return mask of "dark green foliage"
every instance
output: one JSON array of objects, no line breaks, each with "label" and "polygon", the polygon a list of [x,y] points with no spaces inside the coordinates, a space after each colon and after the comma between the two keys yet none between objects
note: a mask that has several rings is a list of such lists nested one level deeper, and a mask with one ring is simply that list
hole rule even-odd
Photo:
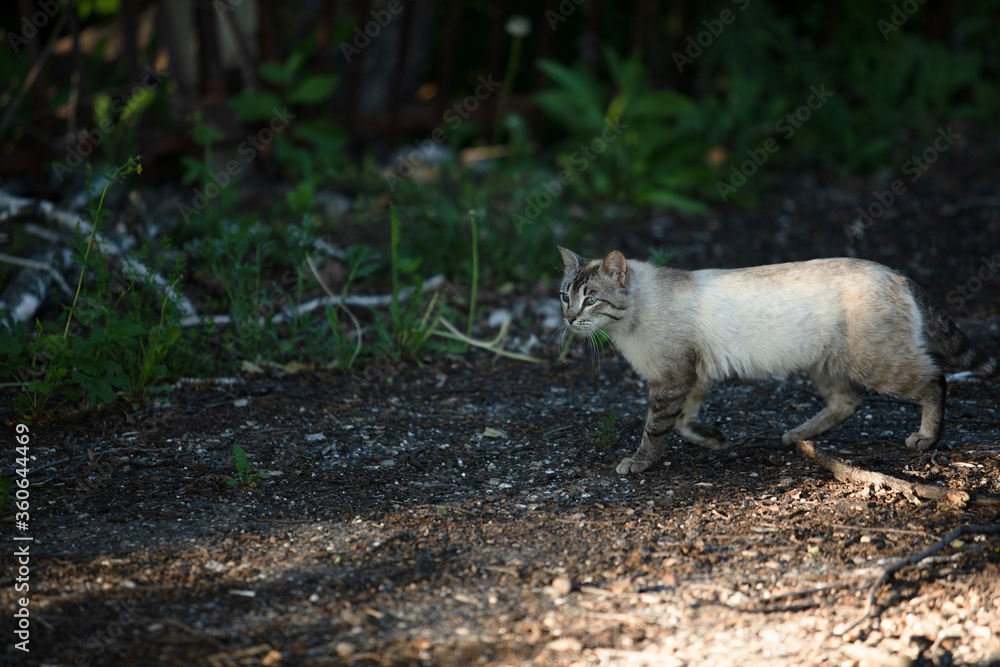
[{"label": "dark green foliage", "polygon": [[580,68],[572,69],[553,61],[543,61],[538,64],[554,83],[553,87],[537,96],[538,103],[571,134],[566,149],[558,154],[557,162],[573,179],[573,185],[582,196],[599,201],[617,201],[631,205],[703,211],[705,206],[690,196],[710,182],[712,173],[706,166],[708,147],[702,114],[695,103],[680,94],[652,88],[648,73],[637,53],[623,62],[614,52],[606,51],[605,55],[611,78],[611,87],[597,80],[591,71]]}]

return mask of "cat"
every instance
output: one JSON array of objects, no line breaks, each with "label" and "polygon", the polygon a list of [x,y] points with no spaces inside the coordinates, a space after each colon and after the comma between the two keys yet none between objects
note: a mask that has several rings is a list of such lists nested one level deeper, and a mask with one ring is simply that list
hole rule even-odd
[{"label": "cat", "polygon": [[711,383],[729,378],[757,379],[805,371],[827,403],[817,415],[782,435],[783,444],[791,444],[831,430],[855,414],[861,405],[861,387],[869,387],[880,393],[918,401],[922,406],[921,427],[907,438],[906,445],[921,452],[935,445],[941,437],[947,384],[938,359],[947,360],[985,379],[1000,380],[1000,361],[976,349],[946,314],[933,306],[925,292],[911,280],[874,261],[846,258],[832,258],[731,270],[715,269],[688,271],[628,259],[615,249],[602,259],[586,259],[558,245],[565,267],[560,292],[565,325],[574,332],[590,336],[602,329],[649,388],[648,411],[640,447],[616,467],[619,474],[642,472],[658,461],[671,429],[690,442],[716,450],[729,445],[721,431],[695,421],[703,398]]}]

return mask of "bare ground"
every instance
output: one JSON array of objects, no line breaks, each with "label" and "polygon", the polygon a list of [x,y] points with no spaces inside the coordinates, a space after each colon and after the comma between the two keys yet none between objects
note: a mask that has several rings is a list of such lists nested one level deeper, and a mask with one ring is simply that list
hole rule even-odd
[{"label": "bare ground", "polygon": [[[720,454],[675,441],[665,464],[634,479],[614,475],[616,461],[635,446],[644,409],[643,389],[624,365],[610,363],[597,372],[585,358],[533,367],[472,354],[372,378],[310,373],[177,389],[170,404],[116,424],[111,414],[74,415],[37,426],[31,447],[37,463],[69,460],[33,474],[32,501],[33,656],[49,664],[573,664],[839,664],[873,654],[878,665],[903,656],[935,664],[980,664],[1000,658],[1000,538],[971,534],[882,587],[877,597],[880,614],[841,637],[835,632],[862,613],[869,587],[887,563],[920,551],[958,524],[995,524],[995,509],[951,507],[843,484],[779,441],[781,431],[817,410],[820,402],[804,379],[720,387],[706,405],[705,421],[725,427],[736,445]],[[876,397],[825,446],[866,469],[986,493],[1000,493],[1000,406],[982,381],[953,383],[948,429],[941,450],[918,455],[897,445],[920,419],[918,406]],[[255,466],[274,473],[251,489],[227,487],[233,443],[248,451]],[[610,430],[601,427],[608,410],[622,416]],[[13,590],[3,590],[5,609],[13,606]]]},{"label": "bare ground", "polygon": [[[62,413],[31,428],[31,654],[6,646],[2,659],[22,664],[71,665],[882,665],[1000,664],[1000,536],[971,532],[879,586],[871,616],[842,633],[865,612],[869,591],[884,568],[933,544],[958,524],[998,525],[995,507],[957,507],[840,481],[779,441],[781,432],[818,411],[821,401],[803,378],[718,386],[707,399],[702,420],[725,430],[735,445],[716,453],[673,439],[664,463],[635,478],[618,477],[613,468],[637,443],[646,404],[641,383],[610,354],[598,368],[582,347],[558,364],[554,347],[544,346],[537,365],[494,359],[484,352],[432,357],[424,367],[379,364],[356,376],[322,371],[177,385],[167,403],[134,415],[112,410]],[[990,199],[996,179],[984,171],[979,179],[943,174],[850,245],[841,228],[856,207],[868,204],[869,184],[849,191],[796,181],[752,212],[730,211],[723,217],[654,219],[645,230],[609,230],[610,243],[626,248],[660,242],[679,249],[681,264],[732,266],[821,255],[859,254],[908,270],[942,303],[956,286],[965,285],[1000,236],[1000,207]],[[920,421],[917,405],[872,395],[861,413],[817,444],[863,468],[982,494],[1000,494],[1000,408],[996,386],[975,379],[952,383],[945,436],[937,450],[918,454],[899,445]],[[1000,351],[999,289],[988,282],[958,312],[962,326],[986,349]],[[246,449],[255,468],[273,473],[251,488],[227,486],[233,444]],[[518,325],[520,339],[551,337],[537,320]],[[13,609],[19,595],[9,582],[0,591],[2,608]],[[13,565],[12,542],[5,541],[4,558]],[[14,532],[13,517],[6,515],[4,533]]]}]

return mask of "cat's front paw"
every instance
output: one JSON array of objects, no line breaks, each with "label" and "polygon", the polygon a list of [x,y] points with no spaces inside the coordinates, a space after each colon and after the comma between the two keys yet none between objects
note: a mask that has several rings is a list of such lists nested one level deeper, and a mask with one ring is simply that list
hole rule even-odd
[{"label": "cat's front paw", "polygon": [[652,464],[652,462],[647,460],[639,460],[628,457],[622,460],[620,464],[617,466],[616,471],[619,475],[626,475],[632,473],[637,473],[647,470]]},{"label": "cat's front paw", "polygon": [[906,445],[908,448],[915,449],[919,451],[925,451],[931,448],[938,442],[938,438],[926,435],[920,432],[914,432],[906,439]]}]

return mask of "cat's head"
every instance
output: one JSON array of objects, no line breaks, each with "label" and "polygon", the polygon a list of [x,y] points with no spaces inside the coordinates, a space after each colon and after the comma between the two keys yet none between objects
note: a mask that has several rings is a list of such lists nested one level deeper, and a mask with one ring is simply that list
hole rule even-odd
[{"label": "cat's head", "polygon": [[629,295],[626,258],[617,250],[612,251],[602,260],[584,258],[563,247],[557,246],[565,264],[564,276],[560,288],[560,297],[565,323],[574,333],[589,334],[599,329],[613,333],[617,325],[629,316]]}]

